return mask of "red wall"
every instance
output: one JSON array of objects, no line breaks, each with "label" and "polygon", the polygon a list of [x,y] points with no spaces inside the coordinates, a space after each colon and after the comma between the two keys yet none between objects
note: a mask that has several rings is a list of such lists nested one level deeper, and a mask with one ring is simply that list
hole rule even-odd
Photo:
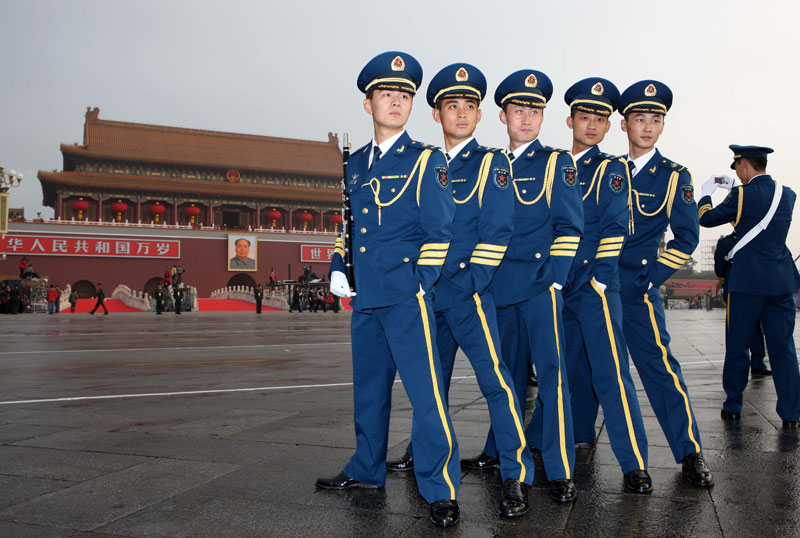
[{"label": "red wall", "polygon": [[[62,287],[80,280],[88,280],[94,283],[101,282],[109,293],[119,284],[124,284],[135,290],[142,290],[149,279],[163,276],[165,266],[180,265],[185,271],[184,282],[197,288],[200,297],[208,297],[213,290],[224,287],[237,272],[227,270],[227,232],[197,232],[193,230],[158,230],[158,236],[149,229],[114,228],[114,236],[106,228],[69,225],[39,225],[28,223],[20,223],[11,226],[7,237],[17,235],[58,235],[64,237],[79,233],[83,236],[89,234],[93,237],[112,237],[121,235],[140,238],[180,240],[180,259],[147,259],[28,255],[37,273]],[[257,271],[243,271],[257,282],[267,282],[271,266],[275,268],[278,280],[295,279],[302,274],[302,267],[310,264],[318,276],[327,278],[329,263],[300,262],[300,244],[333,245],[335,236],[284,234],[259,234],[257,261]],[[8,252],[6,261],[0,260],[0,275],[19,275],[18,264],[22,255]],[[0,240],[0,248],[7,244]],[[200,235],[208,237],[191,237]]]}]

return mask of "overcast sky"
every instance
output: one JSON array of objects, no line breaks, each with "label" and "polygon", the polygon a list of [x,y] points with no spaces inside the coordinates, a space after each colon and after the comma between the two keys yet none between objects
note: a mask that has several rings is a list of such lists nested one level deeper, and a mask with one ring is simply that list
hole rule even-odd
[{"label": "overcast sky", "polygon": [[[325,141],[329,132],[349,132],[355,145],[360,146],[371,138],[371,122],[363,110],[354,80],[366,61],[383,50],[403,50],[417,57],[424,69],[423,91],[439,68],[461,60],[478,66],[488,78],[490,97],[483,103],[484,115],[476,134],[482,144],[505,147],[506,137],[491,96],[501,79],[519,68],[536,68],[548,74],[556,86],[540,137],[544,144],[571,148],[571,135],[564,122],[569,112],[562,95],[573,82],[588,76],[604,76],[623,89],[644,77],[660,80],[671,86],[675,97],[659,147],[663,155],[691,168],[697,192],[709,174],[729,171],[731,143],[773,146],[768,170],[778,181],[800,192],[800,160],[793,120],[800,83],[796,57],[800,49],[800,35],[796,23],[800,10],[797,2],[765,0],[643,2],[630,0],[539,2],[443,2],[409,0],[402,2],[259,1],[136,1],[0,0],[3,42],[0,52],[0,166],[25,173],[23,186],[12,191],[11,207],[25,206],[27,218],[54,213],[43,206],[37,170],[62,169],[59,143],[81,142],[86,107],[100,107],[100,119],[126,121]],[[441,134],[422,95],[416,101],[408,129],[413,138],[441,145]],[[615,113],[612,128],[601,147],[609,153],[627,153],[627,144]],[[788,243],[795,256],[800,254],[800,203]],[[727,225],[701,234],[709,240],[731,230]]]}]

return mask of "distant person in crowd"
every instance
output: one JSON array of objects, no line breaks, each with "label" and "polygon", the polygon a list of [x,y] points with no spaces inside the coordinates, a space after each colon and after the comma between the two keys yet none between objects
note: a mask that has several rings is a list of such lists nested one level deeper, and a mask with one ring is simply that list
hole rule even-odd
[{"label": "distant person in crowd", "polygon": [[78,295],[76,291],[72,290],[69,296],[70,308],[70,312],[73,313],[75,312],[78,299]]},{"label": "distant person in crowd", "polygon": [[229,269],[256,269],[256,264],[253,258],[249,257],[251,244],[249,240],[245,238],[238,238],[235,243],[235,253],[236,255],[229,260]]},{"label": "distant person in crowd", "polygon": [[269,281],[270,286],[274,286],[276,282],[276,273],[274,267],[270,268]]},{"label": "distant person in crowd", "polygon": [[48,314],[54,314],[55,312],[56,292],[55,287],[52,283],[49,287],[46,298],[48,305]]},{"label": "distant person in crowd", "polygon": [[154,290],[153,296],[156,303],[156,315],[162,315],[164,307],[164,291],[163,287],[160,283],[155,291]]},{"label": "distant person in crowd", "polygon": [[39,278],[39,276],[35,271],[32,262],[28,260],[26,269],[25,270],[25,277],[26,279],[30,279]]},{"label": "distant person in crowd", "polygon": [[176,272],[176,277],[178,282],[183,283],[183,275],[185,271],[186,270],[181,267],[181,265],[177,265]]},{"label": "distant person in crowd", "polygon": [[22,300],[21,291],[18,285],[15,284],[10,291],[10,313],[15,315],[22,312],[22,306],[23,308]]},{"label": "distant person in crowd", "polygon": [[177,265],[173,264],[170,270],[170,276],[173,282],[177,282],[177,273],[178,275],[177,269]]},{"label": "distant person in crowd", "polygon": [[55,302],[55,311],[56,313],[60,313],[60,303],[62,294],[62,290],[57,286],[55,288],[56,293]]},{"label": "distant person in crowd", "polygon": [[294,286],[290,303],[290,307],[289,312],[291,312],[296,309],[299,313],[301,311],[300,304],[300,294],[298,286]]},{"label": "distant person in crowd", "polygon": [[262,311],[263,291],[261,284],[258,284],[254,291],[254,295],[256,308],[256,313],[261,315]]},{"label": "distant person in crowd", "polygon": [[28,258],[25,256],[23,256],[20,261],[19,264],[19,273],[20,271],[19,278],[21,279],[25,277],[25,274],[27,267]]},{"label": "distant person in crowd", "polygon": [[5,282],[0,288],[0,313],[5,314],[10,314],[10,298],[11,290],[10,286]]},{"label": "distant person in crowd", "polygon": [[93,315],[98,308],[102,307],[104,311],[104,315],[108,315],[108,311],[104,303],[105,295],[102,283],[97,283],[97,290],[95,295],[96,301],[94,308],[90,311],[90,315]]},{"label": "distant person in crowd", "polygon": [[183,287],[176,285],[173,288],[173,295],[175,310],[176,315],[180,315],[182,310],[182,305],[184,294]]}]

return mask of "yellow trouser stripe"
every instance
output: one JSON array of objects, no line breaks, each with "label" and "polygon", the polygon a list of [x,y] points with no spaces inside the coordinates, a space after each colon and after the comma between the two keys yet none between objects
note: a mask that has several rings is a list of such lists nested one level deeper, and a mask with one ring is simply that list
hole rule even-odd
[{"label": "yellow trouser stripe", "polygon": [[617,345],[614,333],[607,301],[604,292],[599,288],[593,279],[591,285],[601,298],[606,325],[610,346],[614,360],[620,393],[631,445],[641,470],[646,470],[644,463],[639,450],[631,418],[626,391],[621,376],[621,371],[620,362],[617,350]]},{"label": "yellow trouser stripe", "polygon": [[681,387],[678,377],[671,368],[668,361],[668,355],[666,349],[661,342],[659,330],[655,319],[654,310],[647,294],[644,294],[644,300],[647,305],[654,333],[655,342],[661,351],[663,362],[667,371],[671,376],[676,390],[680,393],[684,400],[684,404],[688,420],[688,434],[695,447],[697,453],[701,453],[699,443],[695,440],[692,429],[693,422],[690,404],[687,396]]},{"label": "yellow trouser stripe", "polygon": [[475,250],[483,249],[484,250],[489,250],[499,252],[504,252],[507,250],[507,246],[503,246],[490,244],[485,244],[481,243],[476,245]]},{"label": "yellow trouser stripe", "polygon": [[433,352],[431,335],[428,317],[427,310],[421,291],[416,294],[420,306],[423,325],[428,354],[430,371],[433,391],[442,425],[449,445],[449,453],[443,468],[443,476],[450,489],[451,500],[455,500],[455,489],[449,476],[448,469],[449,462],[452,456],[453,448],[453,442],[451,433],[448,425],[447,418],[437,382]]},{"label": "yellow trouser stripe", "polygon": [[555,294],[555,288],[551,285],[549,289],[550,291],[553,308],[554,335],[557,349],[558,371],[558,382],[557,386],[559,429],[559,444],[561,452],[562,461],[564,465],[566,479],[571,479],[571,474],[568,456],[566,451],[564,411],[562,384],[561,363],[560,344],[558,327],[559,327],[558,321],[559,311],[557,307],[557,302]]},{"label": "yellow trouser stripe", "polygon": [[495,374],[507,396],[509,409],[513,417],[514,421],[520,441],[520,447],[517,451],[517,460],[520,466],[521,470],[518,480],[523,483],[526,475],[526,468],[522,462],[521,455],[523,450],[527,450],[527,443],[520,418],[514,405],[514,397],[513,393],[501,374],[499,368],[499,359],[497,355],[495,346],[488,326],[479,295],[476,292],[473,296],[475,301],[477,310],[484,332],[485,337],[492,359]]}]

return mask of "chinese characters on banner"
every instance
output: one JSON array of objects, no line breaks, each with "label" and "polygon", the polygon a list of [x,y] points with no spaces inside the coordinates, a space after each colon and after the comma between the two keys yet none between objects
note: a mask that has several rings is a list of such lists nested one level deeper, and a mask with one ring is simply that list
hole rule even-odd
[{"label": "chinese characters on banner", "polygon": [[87,237],[14,236],[7,236],[0,244],[0,249],[10,255],[69,256],[94,257],[139,258],[180,258],[180,240],[174,240],[131,239],[131,238],[120,239]]},{"label": "chinese characters on banner", "polygon": [[331,262],[334,250],[334,245],[301,245],[301,262]]}]

